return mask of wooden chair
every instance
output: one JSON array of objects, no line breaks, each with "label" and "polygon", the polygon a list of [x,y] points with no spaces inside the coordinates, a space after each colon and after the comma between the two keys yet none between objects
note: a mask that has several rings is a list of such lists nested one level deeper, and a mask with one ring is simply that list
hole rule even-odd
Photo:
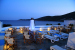
[{"label": "wooden chair", "polygon": [[30,44],[31,44],[30,37],[30,35],[24,35],[24,43],[28,43],[27,42]]},{"label": "wooden chair", "polygon": [[23,34],[24,35],[28,35],[28,31],[24,31]]},{"label": "wooden chair", "polygon": [[23,27],[23,31],[25,31],[26,27]]},{"label": "wooden chair", "polygon": [[39,35],[38,36],[36,39],[36,43],[38,43],[38,41],[41,45],[42,41],[42,37],[43,36]]},{"label": "wooden chair", "polygon": [[32,43],[35,39],[34,40],[34,35],[30,33],[30,39]]},{"label": "wooden chair", "polygon": [[51,35],[49,34],[51,33],[47,32],[48,35]]},{"label": "wooden chair", "polygon": [[10,39],[7,39],[6,43],[7,41],[7,46],[8,44],[11,48],[11,46],[16,47],[17,47],[17,43],[16,39],[12,38],[8,38]]},{"label": "wooden chair", "polygon": [[41,33],[38,33],[39,37],[41,37]]},{"label": "wooden chair", "polygon": [[41,38],[42,42],[44,41],[44,34],[40,36],[42,37]]}]

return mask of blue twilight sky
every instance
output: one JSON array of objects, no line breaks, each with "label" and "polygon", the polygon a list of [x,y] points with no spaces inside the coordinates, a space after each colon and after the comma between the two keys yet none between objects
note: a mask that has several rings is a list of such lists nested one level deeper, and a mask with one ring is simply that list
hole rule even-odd
[{"label": "blue twilight sky", "polygon": [[0,0],[0,20],[12,20],[25,19],[30,19],[32,17],[36,19],[37,18],[50,15],[50,16],[61,15],[75,11],[75,3],[74,5],[75,0]]}]

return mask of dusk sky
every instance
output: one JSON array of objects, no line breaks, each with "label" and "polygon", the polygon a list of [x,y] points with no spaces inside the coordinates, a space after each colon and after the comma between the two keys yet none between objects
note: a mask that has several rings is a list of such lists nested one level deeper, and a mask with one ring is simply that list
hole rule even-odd
[{"label": "dusk sky", "polygon": [[74,0],[1,0],[0,3],[0,20],[12,20],[25,19],[30,19],[32,17],[36,19],[37,18],[39,18],[45,16],[50,16],[61,15],[75,11],[75,7]]}]

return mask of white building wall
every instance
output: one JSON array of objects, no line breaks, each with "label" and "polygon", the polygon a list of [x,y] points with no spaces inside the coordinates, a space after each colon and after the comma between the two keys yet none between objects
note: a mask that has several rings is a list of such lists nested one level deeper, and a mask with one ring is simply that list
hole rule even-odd
[{"label": "white building wall", "polygon": [[64,20],[64,25],[68,26],[70,24],[74,24],[75,22],[75,20]]}]

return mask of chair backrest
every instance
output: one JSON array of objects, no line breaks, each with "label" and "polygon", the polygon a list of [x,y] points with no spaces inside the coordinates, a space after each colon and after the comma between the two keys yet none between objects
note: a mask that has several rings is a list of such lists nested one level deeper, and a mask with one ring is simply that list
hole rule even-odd
[{"label": "chair backrest", "polygon": [[27,30],[29,30],[29,27],[27,27]]},{"label": "chair backrest", "polygon": [[41,33],[38,34],[41,35]]},{"label": "chair backrest", "polygon": [[7,31],[4,33],[8,34],[11,34],[11,31]]},{"label": "chair backrest", "polygon": [[41,35],[42,40],[44,37],[44,33],[43,35]]},{"label": "chair backrest", "polygon": [[38,33],[39,37],[41,37],[41,33]]},{"label": "chair backrest", "polygon": [[24,35],[25,37],[25,39],[30,39],[30,35]]},{"label": "chair backrest", "polygon": [[9,38],[8,40],[7,38],[7,43],[10,44],[15,44],[13,43],[14,39],[13,38]]},{"label": "chair backrest", "polygon": [[10,37],[6,38],[7,37],[3,38],[7,41],[9,38]]},{"label": "chair backrest", "polygon": [[12,34],[5,34],[6,37],[8,37]]},{"label": "chair backrest", "polygon": [[28,31],[23,33],[25,34],[23,35],[28,35]]},{"label": "chair backrest", "polygon": [[33,31],[28,31],[29,35],[31,34],[35,34],[34,33]]}]

